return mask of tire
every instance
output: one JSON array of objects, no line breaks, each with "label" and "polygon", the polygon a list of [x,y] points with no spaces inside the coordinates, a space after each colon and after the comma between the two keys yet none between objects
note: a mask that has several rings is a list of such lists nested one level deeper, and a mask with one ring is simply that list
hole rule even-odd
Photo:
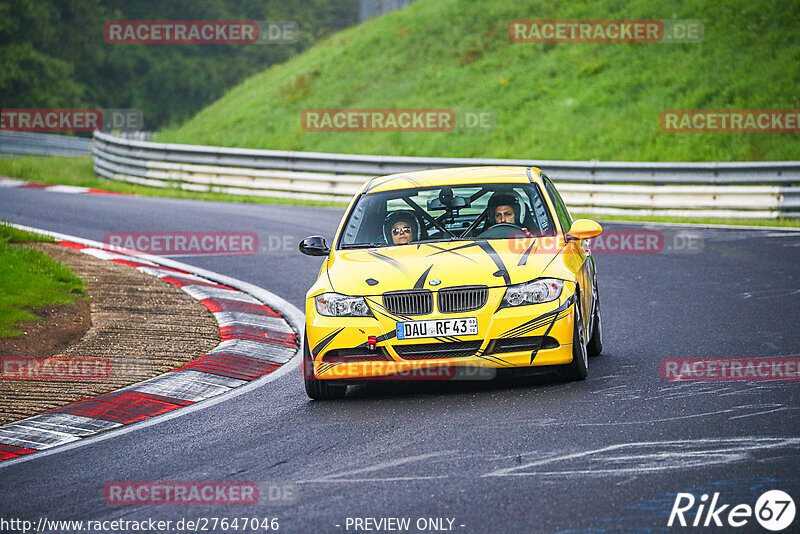
[{"label": "tire", "polygon": [[585,333],[581,318],[580,311],[579,298],[576,298],[574,313],[573,350],[573,358],[571,363],[567,367],[567,378],[570,380],[585,380],[588,374],[588,354],[585,339]]},{"label": "tire", "polygon": [[595,286],[594,294],[595,298],[595,312],[593,316],[592,336],[588,344],[587,349],[589,357],[594,357],[600,355],[603,349],[602,330],[602,323],[601,319],[599,297]]},{"label": "tire", "polygon": [[314,377],[313,372],[313,361],[307,343],[307,335],[304,339],[303,366],[303,375],[307,396],[314,400],[327,400],[340,399],[344,398],[347,390],[347,386],[331,384],[329,380],[320,380]]}]

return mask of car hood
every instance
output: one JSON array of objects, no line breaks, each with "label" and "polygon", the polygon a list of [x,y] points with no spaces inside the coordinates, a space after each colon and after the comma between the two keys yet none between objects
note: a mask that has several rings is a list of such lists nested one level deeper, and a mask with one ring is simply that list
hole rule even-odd
[{"label": "car hood", "polygon": [[467,285],[483,285],[494,287],[526,282],[538,277],[553,260],[564,243],[555,238],[528,238],[523,239],[439,242],[367,249],[337,250],[332,253],[327,265],[329,280],[335,292],[350,295],[377,295],[389,291],[427,288],[435,290],[447,287]]}]

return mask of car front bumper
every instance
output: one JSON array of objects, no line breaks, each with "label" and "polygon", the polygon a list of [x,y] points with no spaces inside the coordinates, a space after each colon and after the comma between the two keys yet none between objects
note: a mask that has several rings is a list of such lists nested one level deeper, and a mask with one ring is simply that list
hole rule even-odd
[{"label": "car front bumper", "polygon": [[[478,320],[478,334],[443,338],[396,339],[396,324],[399,319],[377,312],[374,317],[326,317],[316,312],[313,297],[306,300],[306,340],[312,360],[304,362],[306,375],[323,380],[386,379],[472,379],[490,378],[496,369],[569,364],[572,360],[572,341],[574,329],[574,284],[565,282],[561,296],[553,301],[541,304],[499,308],[506,288],[490,288],[486,305],[477,311],[451,314],[434,313],[424,316],[414,316],[413,320],[448,319],[475,316]],[[378,297],[367,297],[371,307],[382,300]],[[466,370],[481,368],[488,371],[471,373]],[[370,336],[374,336],[375,348],[369,346]]]}]

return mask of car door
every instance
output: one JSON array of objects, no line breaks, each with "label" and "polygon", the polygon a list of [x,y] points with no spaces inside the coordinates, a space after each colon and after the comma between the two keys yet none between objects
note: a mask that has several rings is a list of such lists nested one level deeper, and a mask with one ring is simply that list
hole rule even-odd
[{"label": "car door", "polygon": [[[566,246],[572,248],[569,252],[575,255],[581,263],[577,273],[578,282],[581,289],[581,313],[584,324],[585,332],[589,335],[590,312],[593,308],[593,293],[592,289],[595,273],[595,265],[586,240],[569,241]],[[542,175],[547,192],[551,200],[564,233],[566,234],[572,226],[573,220],[563,200],[551,180],[547,176]]]}]

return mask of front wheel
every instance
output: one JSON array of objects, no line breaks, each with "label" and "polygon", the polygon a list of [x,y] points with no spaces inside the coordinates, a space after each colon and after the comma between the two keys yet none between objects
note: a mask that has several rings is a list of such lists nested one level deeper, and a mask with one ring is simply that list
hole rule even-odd
[{"label": "front wheel", "polygon": [[332,384],[327,380],[322,380],[315,378],[313,370],[313,359],[308,346],[307,335],[304,339],[303,368],[303,375],[306,393],[311,399],[318,400],[327,400],[340,399],[345,397],[347,386]]},{"label": "front wheel", "polygon": [[580,312],[579,299],[576,298],[574,313],[574,323],[572,361],[567,367],[567,377],[571,380],[585,380],[588,374],[588,356],[584,329]]}]

